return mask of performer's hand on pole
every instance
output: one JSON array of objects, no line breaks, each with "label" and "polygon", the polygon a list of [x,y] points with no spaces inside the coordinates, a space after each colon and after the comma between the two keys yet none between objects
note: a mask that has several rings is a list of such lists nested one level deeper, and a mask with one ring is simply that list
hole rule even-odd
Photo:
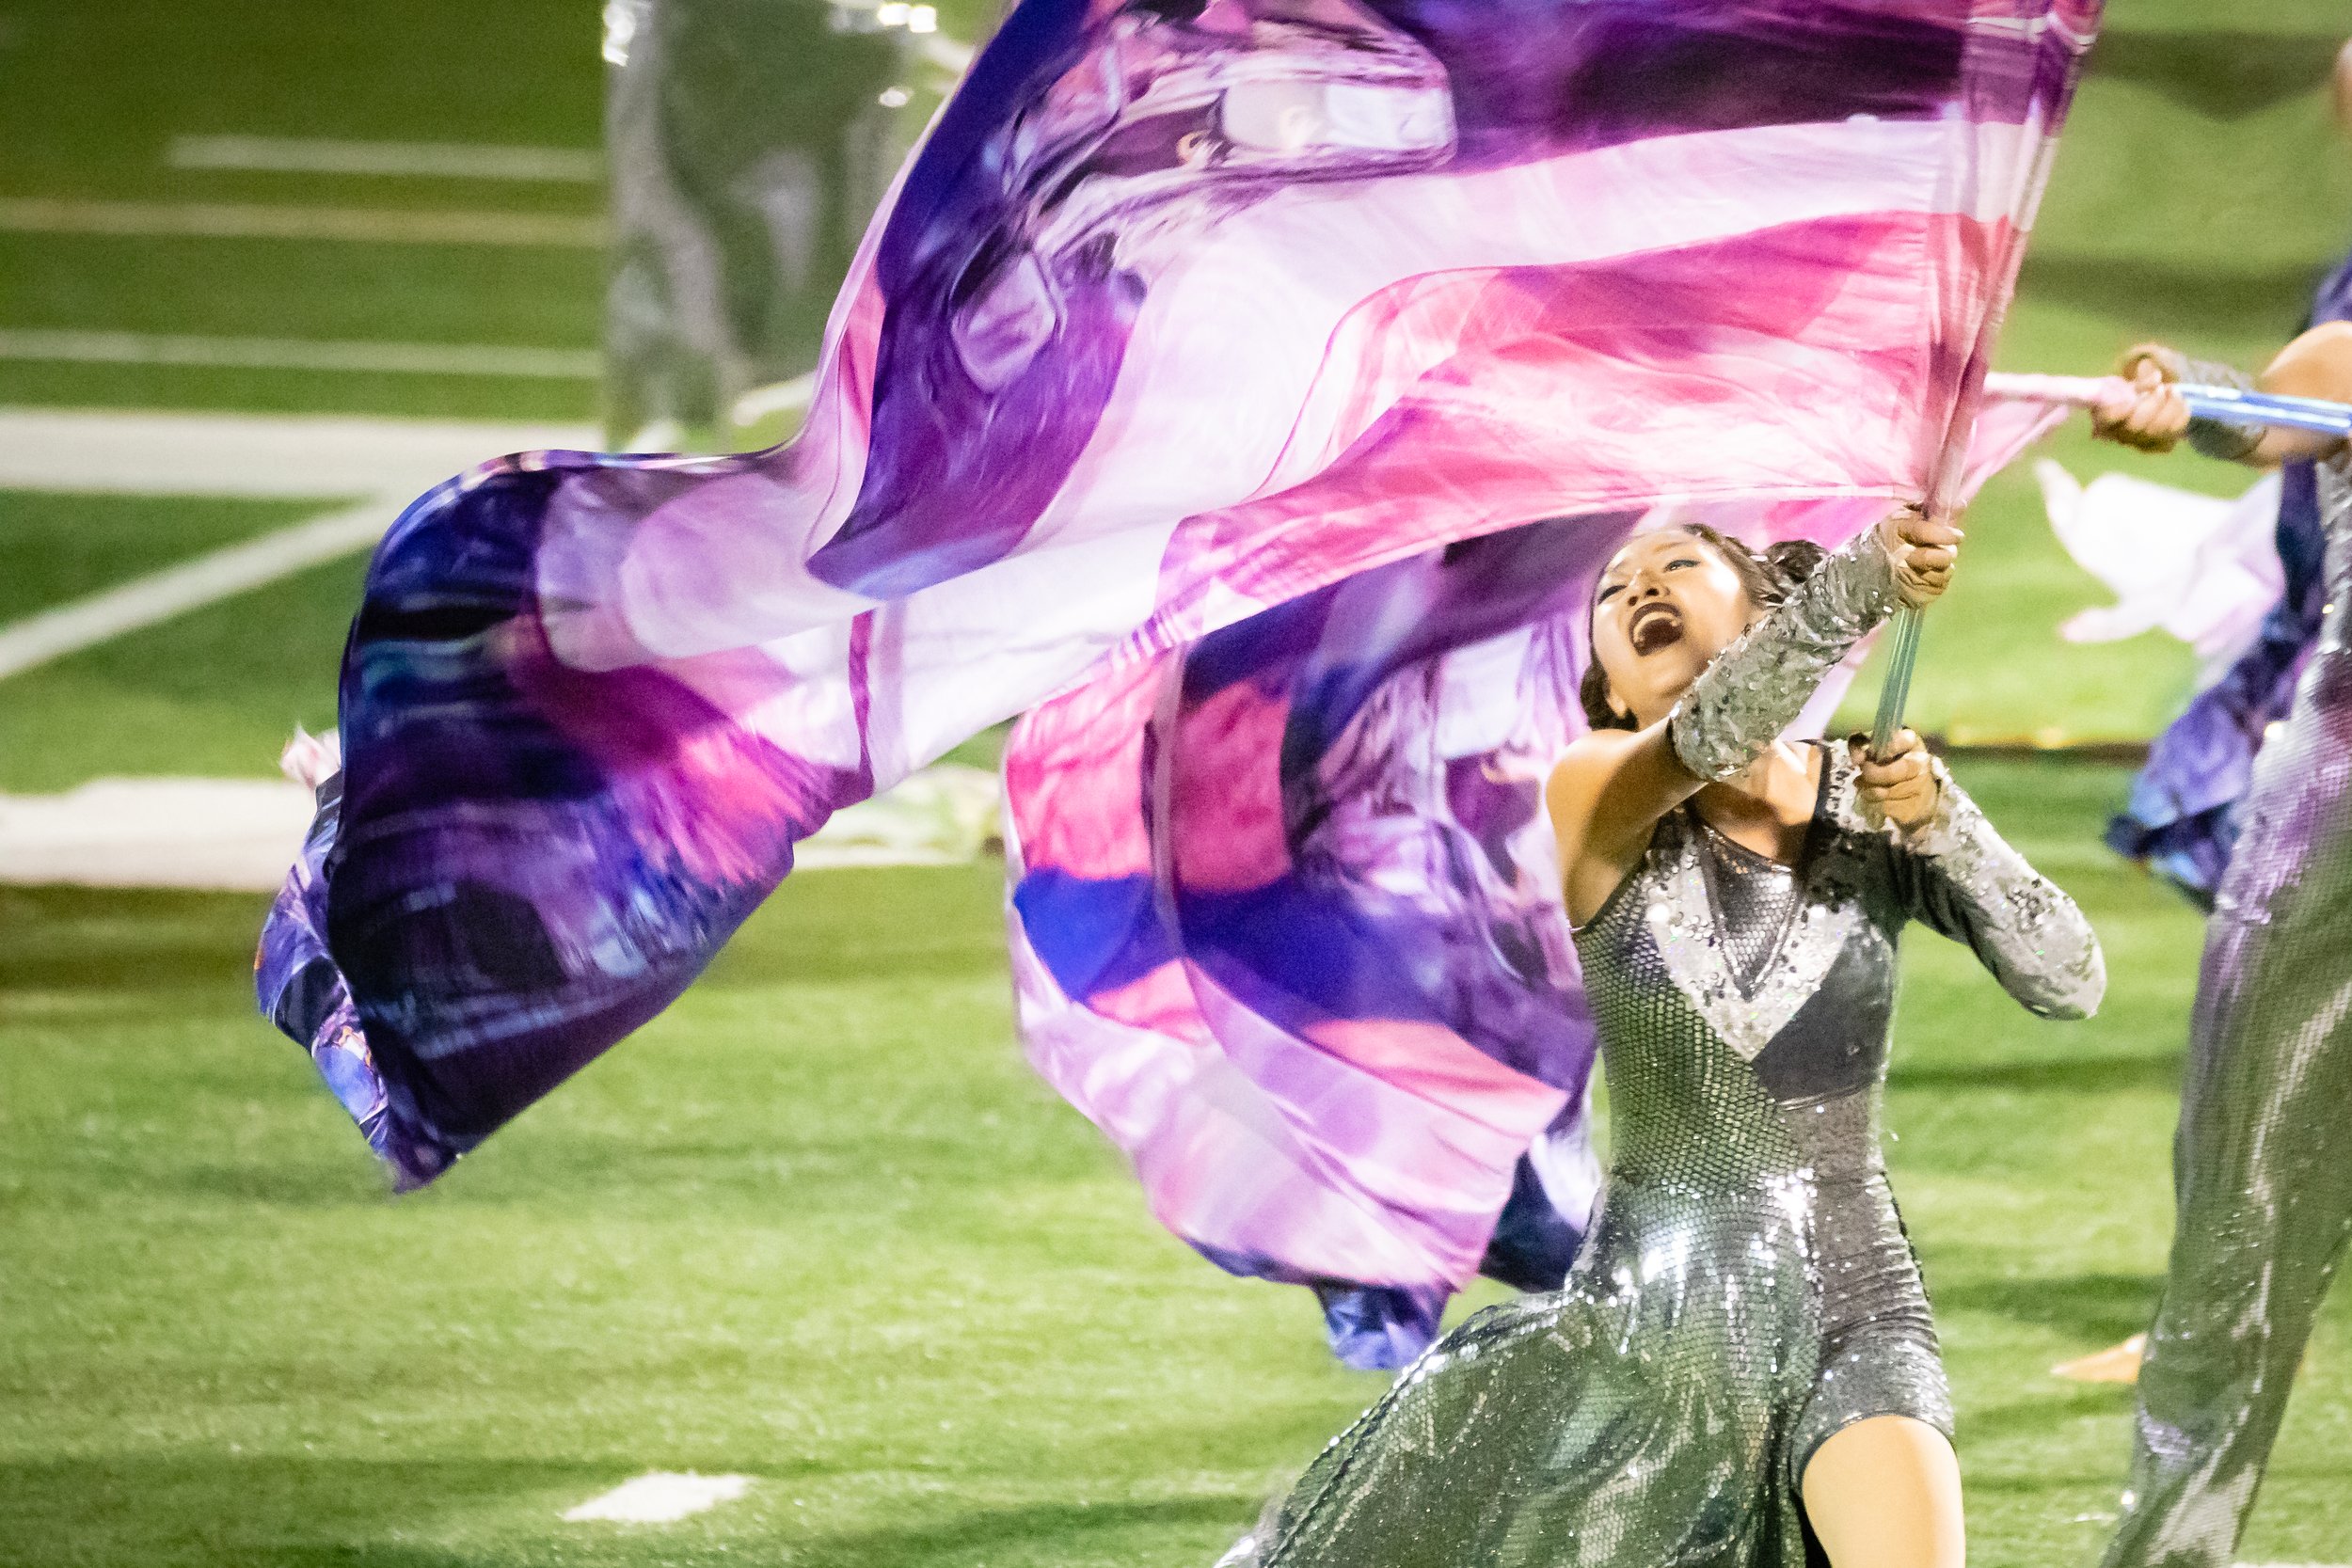
[{"label": "performer's hand on pole", "polygon": [[1894,562],[1899,589],[1906,605],[1916,610],[1942,595],[1948,585],[1964,532],[1954,519],[1931,519],[1916,507],[1906,507],[1889,515],[1881,525],[1882,539]]},{"label": "performer's hand on pole", "polygon": [[1907,835],[1933,819],[1939,802],[1940,787],[1924,743],[1916,732],[1905,727],[1897,732],[1882,754],[1872,754],[1865,736],[1855,735],[1849,739],[1850,751],[1859,768],[1858,798],[1867,821],[1891,823]]},{"label": "performer's hand on pole", "polygon": [[2161,344],[2144,343],[2125,352],[2117,372],[2133,385],[2131,402],[2092,408],[2093,436],[2153,453],[2169,451],[2188,432],[2189,409],[2175,388],[2185,369],[2185,360],[2177,351]]}]

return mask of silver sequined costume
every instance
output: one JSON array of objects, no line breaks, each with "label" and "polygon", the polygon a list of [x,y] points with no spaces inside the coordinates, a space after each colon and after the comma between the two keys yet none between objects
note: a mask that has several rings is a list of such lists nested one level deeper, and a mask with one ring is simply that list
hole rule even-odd
[{"label": "silver sequined costume", "polygon": [[2169,1275],[2140,1376],[2135,1454],[2122,1522],[2106,1560],[2111,1568],[2218,1568],[2232,1562],[2312,1323],[2352,1228],[2352,458],[2341,455],[2319,468],[2328,605],[2284,729],[2264,745],[2239,812],[2240,832],[2207,929],[2175,1155],[2177,1218]]},{"label": "silver sequined costume", "polygon": [[[2094,1006],[2105,980],[2095,939],[2069,899],[2028,868],[1947,779],[1938,817],[1906,847],[1859,816],[1853,769],[1840,748],[1823,750],[1820,797],[1799,865],[1790,869],[1728,842],[1683,806],[1660,822],[1644,860],[1576,938],[1607,1070],[1613,1154],[1596,1230],[1563,1290],[1486,1310],[1438,1343],[1317,1461],[1227,1561],[1257,1568],[1744,1568],[1805,1560],[1798,1483],[1812,1450],[1846,1423],[1879,1413],[1911,1416],[1949,1432],[1948,1399],[1921,1278],[1883,1177],[1877,1114],[1896,981],[1895,935],[1912,918],[1970,942],[2010,991],[2039,1013],[2072,1016]],[[1768,739],[1812,686],[1752,675],[1788,661],[1788,621],[1844,618],[1852,601],[1835,579],[1718,658],[1682,712]],[[1844,649],[1833,637],[1796,661],[1826,668]],[[1766,692],[1761,709],[1726,693]]]}]

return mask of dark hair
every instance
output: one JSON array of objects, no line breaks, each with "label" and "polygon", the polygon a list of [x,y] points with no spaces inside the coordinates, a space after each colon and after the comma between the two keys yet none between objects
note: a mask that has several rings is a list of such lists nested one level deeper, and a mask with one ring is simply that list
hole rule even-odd
[{"label": "dark hair", "polygon": [[[1804,539],[1779,541],[1759,551],[1707,524],[1693,523],[1673,525],[1710,547],[1740,579],[1749,601],[1765,610],[1785,601],[1828,555],[1824,547]],[[1579,698],[1590,728],[1629,730],[1638,726],[1630,715],[1619,715],[1611,709],[1606,677],[1596,653],[1589,660],[1580,685]]]}]

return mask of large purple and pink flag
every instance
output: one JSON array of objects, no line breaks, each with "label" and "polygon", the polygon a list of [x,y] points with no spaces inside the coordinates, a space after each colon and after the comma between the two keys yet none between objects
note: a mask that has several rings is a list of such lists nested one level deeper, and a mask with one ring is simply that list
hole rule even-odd
[{"label": "large purple and pink flag", "polygon": [[1584,585],[1631,527],[1694,509],[1756,535],[1850,533],[1891,500],[1957,497],[1983,367],[2099,4],[2071,0],[1022,0],[904,168],[840,294],[806,427],[786,447],[722,459],[524,453],[452,480],[412,505],[377,551],[342,670],[341,816],[315,836],[264,937],[263,1004],[316,1054],[405,1184],[421,1183],[668,1004],[789,870],[797,840],[986,725],[1029,711],[1010,753],[1015,966],[1033,1057],[1136,1159],[1161,1215],[1208,1254],[1248,1273],[1443,1293],[1479,1265],[1515,1180],[1577,1208],[1577,1113],[1590,1053],[1535,799],[1549,758],[1575,730]]}]

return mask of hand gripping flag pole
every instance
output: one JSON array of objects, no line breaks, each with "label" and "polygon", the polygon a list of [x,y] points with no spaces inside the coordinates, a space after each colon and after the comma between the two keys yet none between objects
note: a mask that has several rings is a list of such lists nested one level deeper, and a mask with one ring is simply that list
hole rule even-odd
[{"label": "hand gripping flag pole", "polygon": [[[2251,391],[2225,386],[2182,384],[2175,387],[2192,416],[2238,425],[2284,427],[2352,438],[2352,404]],[[1984,396],[2095,408],[2128,407],[2137,389],[2123,378],[1995,373],[1984,377]],[[1918,610],[1906,608],[1896,616],[1890,635],[1890,656],[1872,734],[1872,752],[1883,754],[1899,728],[1917,657],[1922,618]],[[1965,424],[1956,420],[1954,428],[1964,432]],[[1945,493],[1940,473],[1937,494]],[[1947,443],[1947,457],[1956,449]]]},{"label": "hand gripping flag pole", "polygon": [[[1994,394],[1988,374],[1993,347],[2005,322],[2007,302],[2013,298],[2032,223],[2056,154],[2057,137],[2046,137],[2023,166],[2013,209],[2019,219],[2008,231],[2004,256],[1986,277],[1999,284],[1980,322],[1957,400],[1937,457],[1926,500],[1928,516],[1949,519],[1963,504],[1969,446],[1985,399]],[[1883,758],[1899,732],[1916,662],[1923,626],[1922,610],[1907,605],[1894,617],[1890,640],[1890,656],[1871,734],[1870,753]]]},{"label": "hand gripping flag pole", "polygon": [[[2285,427],[2352,437],[2352,404],[2251,391],[2225,386],[2180,384],[2174,387],[2192,416],[2237,425]],[[2080,377],[2029,374],[1994,374],[1987,377],[1987,395],[2093,408],[2125,408],[2137,395],[2137,388],[2121,377]]]}]

